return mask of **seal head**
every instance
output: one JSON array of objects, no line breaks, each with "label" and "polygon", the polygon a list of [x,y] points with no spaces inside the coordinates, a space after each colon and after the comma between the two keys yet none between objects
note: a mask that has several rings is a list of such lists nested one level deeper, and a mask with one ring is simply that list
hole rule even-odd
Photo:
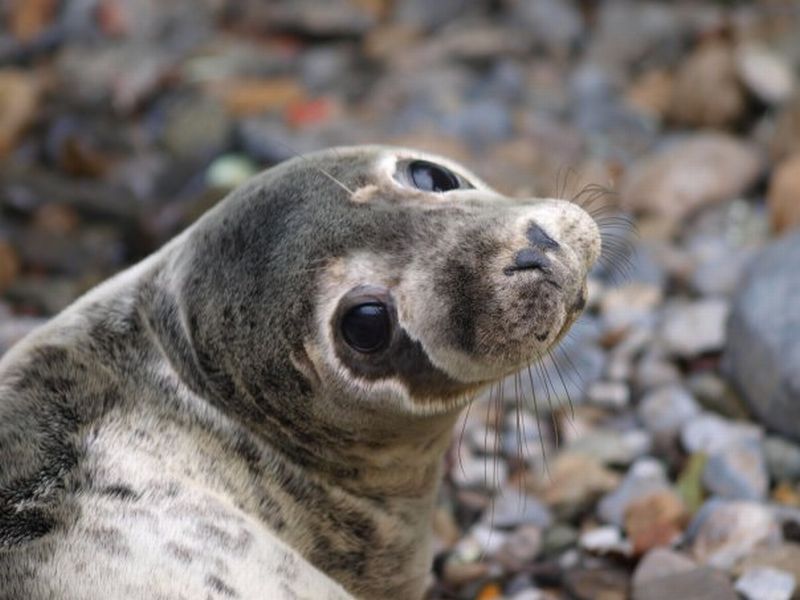
[{"label": "seal head", "polygon": [[180,274],[173,286],[194,359],[192,374],[221,399],[247,392],[257,400],[288,385],[363,405],[370,411],[437,413],[458,407],[481,386],[505,376],[544,354],[564,333],[584,305],[586,273],[600,253],[600,237],[594,221],[576,204],[554,199],[515,200],[497,194],[473,174],[449,160],[409,150],[378,147],[338,149],[298,158],[268,172],[235,194],[193,228],[169,275]]}]

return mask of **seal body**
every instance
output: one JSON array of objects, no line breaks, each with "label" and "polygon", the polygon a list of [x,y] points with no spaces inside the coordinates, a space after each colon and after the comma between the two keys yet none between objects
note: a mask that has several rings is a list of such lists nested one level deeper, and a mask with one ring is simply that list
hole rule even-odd
[{"label": "seal body", "polygon": [[0,598],[420,598],[425,591],[431,566],[430,520],[444,454],[457,414],[481,388],[538,358],[564,334],[584,304],[586,274],[601,250],[597,226],[583,210],[568,202],[546,199],[514,200],[497,194],[458,164],[410,150],[384,147],[341,148],[297,158],[265,172],[232,194],[157,253],[100,286],[16,346],[0,362]]}]

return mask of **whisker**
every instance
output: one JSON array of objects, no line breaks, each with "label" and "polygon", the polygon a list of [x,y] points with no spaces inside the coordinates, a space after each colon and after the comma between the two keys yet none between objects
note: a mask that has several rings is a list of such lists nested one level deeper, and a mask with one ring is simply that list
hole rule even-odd
[{"label": "whisker", "polygon": [[528,363],[527,370],[531,386],[532,394],[532,398],[534,406],[535,416],[542,454],[545,473],[549,476],[549,469],[547,459],[547,455],[541,421],[539,414],[538,404],[536,396],[534,380],[531,369],[532,364]]},{"label": "whisker", "polygon": [[[535,363],[543,380],[543,381],[547,395],[547,400],[551,419],[554,427],[555,441],[556,446],[559,446],[559,438],[558,427],[555,416],[555,412],[552,399],[551,388],[552,383],[549,378],[547,370],[542,363],[540,356],[536,363]],[[552,393],[555,393],[554,388]]]},{"label": "whisker", "polygon": [[466,472],[464,468],[462,456],[461,451],[465,430],[472,404],[472,402],[469,402],[466,409],[460,433],[458,440],[457,449],[457,457],[459,465],[462,475],[466,476]]},{"label": "whisker", "polygon": [[574,409],[574,405],[569,391],[565,382],[562,374],[557,362],[553,356],[551,349],[548,349],[548,353],[550,360],[554,367],[566,395],[568,402],[570,408],[571,416],[574,419],[575,414]]}]

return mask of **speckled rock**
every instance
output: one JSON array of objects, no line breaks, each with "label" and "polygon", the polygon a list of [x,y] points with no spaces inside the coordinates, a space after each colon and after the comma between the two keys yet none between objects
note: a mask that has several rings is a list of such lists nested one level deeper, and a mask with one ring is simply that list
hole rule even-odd
[{"label": "speckled rock", "polygon": [[761,500],[766,496],[769,480],[761,442],[753,439],[741,439],[710,455],[703,474],[703,483],[710,493],[726,498],[750,500]]},{"label": "speckled rock", "polygon": [[723,569],[729,569],[739,560],[745,557],[759,547],[776,546],[781,540],[781,534],[773,514],[764,506],[755,502],[733,501],[731,502],[720,502],[713,505],[710,510],[697,516],[697,532],[692,544],[692,552],[696,559],[705,564]]},{"label": "speckled rock", "polygon": [[[793,576],[796,582],[800,582],[800,545],[793,543],[785,543],[765,548],[758,548],[737,564],[734,570],[734,574],[741,575],[751,569],[765,567],[772,568],[789,573]],[[794,599],[800,598],[800,590],[795,588]]]}]

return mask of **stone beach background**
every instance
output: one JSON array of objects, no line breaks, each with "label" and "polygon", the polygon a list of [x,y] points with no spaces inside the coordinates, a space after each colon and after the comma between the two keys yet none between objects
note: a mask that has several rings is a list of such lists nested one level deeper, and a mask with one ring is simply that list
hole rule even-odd
[{"label": "stone beach background", "polygon": [[253,173],[299,153],[341,144],[392,143],[438,152],[461,161],[506,194],[572,197],[596,210],[604,233],[606,257],[591,275],[588,311],[546,363],[505,381],[473,405],[458,425],[433,523],[436,545],[429,599],[800,599],[800,3],[791,1],[477,0],[0,0],[0,353],[86,290],[153,251]]}]

